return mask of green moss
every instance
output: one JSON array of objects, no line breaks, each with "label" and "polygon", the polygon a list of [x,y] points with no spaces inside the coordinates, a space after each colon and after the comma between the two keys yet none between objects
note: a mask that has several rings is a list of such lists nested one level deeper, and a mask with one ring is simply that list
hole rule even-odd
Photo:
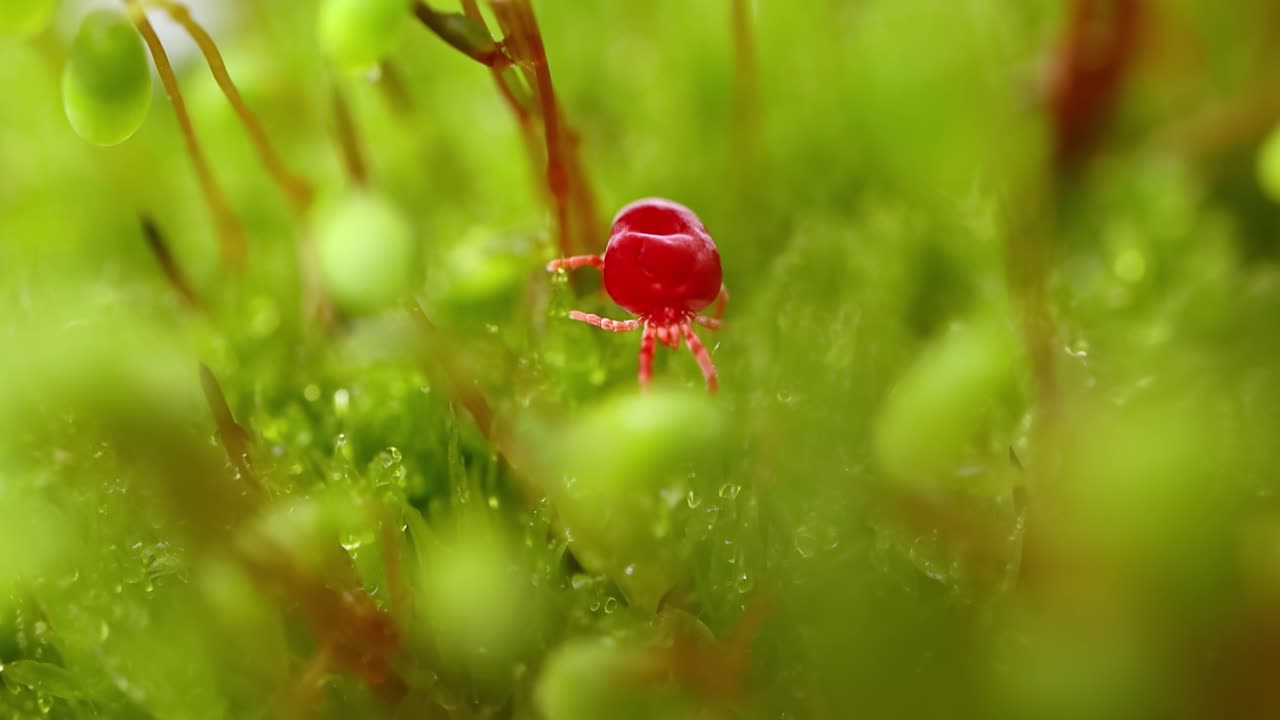
[{"label": "green moss", "polygon": [[[746,2],[755,65],[736,55],[730,3],[535,2],[566,146],[578,152],[596,204],[571,207],[567,222],[599,253],[612,211],[638,196],[667,195],[695,209],[717,241],[732,299],[720,330],[698,329],[719,368],[721,392],[709,397],[688,350],[657,347],[651,391],[637,389],[639,334],[609,333],[564,317],[570,309],[623,319],[592,269],[549,275],[543,264],[564,252],[545,171],[546,137],[534,106],[531,148],[489,70],[415,23],[406,2],[193,3],[282,163],[311,186],[316,202],[292,209],[200,58],[168,38],[195,129],[248,241],[246,268],[222,267],[213,224],[171,109],[136,115],[153,93],[145,50],[122,16],[68,16],[37,32],[50,3],[0,3],[1,49],[0,167],[0,718],[392,718],[1207,717],[1224,707],[1277,715],[1265,672],[1278,590],[1275,438],[1280,435],[1280,288],[1273,179],[1277,142],[1248,120],[1275,64],[1267,3],[1145,2],[1204,63],[1145,53],[1076,175],[1049,168],[1053,131],[1042,78],[1076,2]],[[59,99],[59,91],[115,114],[89,135],[123,144],[99,148],[77,136]],[[149,217],[196,301],[182,300],[139,227]],[[455,44],[488,53],[477,27],[449,14]],[[512,1],[478,3],[496,39],[512,7]],[[517,98],[532,99],[525,65],[500,70]]]}]

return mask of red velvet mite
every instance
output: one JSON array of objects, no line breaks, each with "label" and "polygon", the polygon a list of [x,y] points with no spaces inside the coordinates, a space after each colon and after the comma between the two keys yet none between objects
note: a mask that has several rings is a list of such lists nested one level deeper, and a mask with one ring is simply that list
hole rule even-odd
[{"label": "red velvet mite", "polygon": [[[729,296],[722,282],[722,270],[718,250],[703,224],[690,209],[674,201],[649,197],[626,205],[614,218],[610,239],[603,256],[585,255],[554,260],[547,264],[548,271],[593,266],[602,269],[605,289],[613,301],[637,317],[623,322],[577,311],[570,312],[568,317],[617,333],[643,328],[639,358],[638,379],[643,388],[651,382],[655,340],[676,349],[682,337],[700,366],[709,393],[718,389],[717,373],[708,351],[691,327],[693,322],[713,330],[718,328]],[[713,303],[717,305],[714,318],[697,314]]]}]

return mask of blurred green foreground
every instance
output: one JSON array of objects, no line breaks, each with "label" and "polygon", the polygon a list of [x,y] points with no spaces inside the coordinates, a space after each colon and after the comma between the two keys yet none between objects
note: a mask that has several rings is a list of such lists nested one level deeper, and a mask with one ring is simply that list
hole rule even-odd
[{"label": "blurred green foreground", "polygon": [[[273,175],[195,46],[158,1],[147,4],[229,215],[208,204],[164,85],[117,3],[77,40],[88,3],[8,0],[0,13],[0,718],[1280,718],[1280,46],[1280,5],[1272,0],[704,0],[494,0],[479,7],[496,38],[523,9],[535,10],[547,66],[521,35],[498,46],[450,0],[434,0],[434,12],[338,0],[229,0],[191,4],[293,185]],[[690,354],[659,348],[653,393],[636,390],[637,339],[568,321],[570,308],[622,319],[589,268],[565,278],[542,269],[563,251],[601,252],[615,208],[655,194],[694,208],[718,242],[732,299],[722,331],[702,333],[720,370],[721,393],[708,397]],[[547,145],[567,171],[568,225],[558,213]],[[537,81],[549,67],[555,110]]]}]

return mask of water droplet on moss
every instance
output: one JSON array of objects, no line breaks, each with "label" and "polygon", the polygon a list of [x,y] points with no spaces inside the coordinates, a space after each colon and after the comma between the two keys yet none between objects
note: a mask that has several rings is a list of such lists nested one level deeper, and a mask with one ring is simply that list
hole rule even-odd
[{"label": "water droplet on moss", "polygon": [[720,487],[719,492],[719,497],[726,499],[736,499],[742,489],[742,485],[727,483]]},{"label": "water droplet on moss", "polygon": [[605,602],[603,607],[605,614],[612,614],[617,607],[618,604],[616,598],[610,596]]},{"label": "water droplet on moss", "polygon": [[816,553],[818,544],[818,540],[810,534],[808,530],[803,528],[796,533],[794,540],[794,546],[797,552],[804,558],[812,558]]},{"label": "water droplet on moss", "polygon": [[689,490],[686,499],[689,508],[696,509],[701,505],[702,501],[701,497],[693,490]]}]

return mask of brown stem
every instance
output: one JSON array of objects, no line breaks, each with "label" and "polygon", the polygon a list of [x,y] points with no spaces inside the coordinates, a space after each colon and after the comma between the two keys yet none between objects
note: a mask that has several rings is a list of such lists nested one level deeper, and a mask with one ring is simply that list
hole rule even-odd
[{"label": "brown stem", "polygon": [[[534,177],[534,186],[540,194],[546,191],[537,171],[540,159],[540,150],[537,141],[533,115],[527,105],[516,92],[509,80],[510,64],[504,67],[490,66],[489,70],[495,86],[504,103],[515,119],[529,163],[529,168]],[[475,0],[462,0],[461,3],[464,14],[488,32],[488,26]]]},{"label": "brown stem", "polygon": [[[552,200],[556,224],[558,249],[565,256],[585,253],[594,248],[587,239],[594,229],[593,207],[582,166],[577,157],[576,147],[559,108],[544,45],[532,7],[528,0],[492,0],[492,7],[504,34],[508,48],[531,80],[530,84],[534,91],[541,114],[546,152],[546,184]],[[578,233],[573,232],[570,215],[576,215],[579,221]],[[571,213],[571,202],[576,206],[577,213]]]},{"label": "brown stem", "polygon": [[341,88],[335,85],[332,92],[332,105],[335,121],[335,128],[337,140],[347,174],[354,184],[361,187],[369,185],[368,167],[365,160],[363,148],[359,140],[349,105]]},{"label": "brown stem", "polygon": [[1056,52],[1047,90],[1047,104],[1054,132],[1055,171],[1066,177],[1074,175],[1097,147],[1106,123],[1117,104],[1123,86],[1135,63],[1139,39],[1144,23],[1144,0],[1075,0],[1071,3],[1064,36]]},{"label": "brown stem", "polygon": [[219,240],[222,259],[225,265],[236,268],[243,266],[247,253],[247,248],[243,230],[231,210],[228,201],[213,176],[195,132],[179,86],[166,52],[140,5],[134,0],[129,0],[132,20],[150,51],[157,71],[177,118],[187,151],[195,170],[200,189],[213,217]]},{"label": "brown stem", "polygon": [[229,407],[217,378],[203,362],[200,366],[200,378],[206,401],[214,418],[217,435],[230,461],[245,481],[255,488],[262,488],[252,464],[251,449],[251,435],[245,428],[237,423]]},{"label": "brown stem", "polygon": [[195,310],[203,310],[203,305],[182,269],[177,263],[166,240],[153,219],[143,215],[140,220],[147,245],[160,266],[168,282],[186,306]]},{"label": "brown stem", "polygon": [[[489,37],[470,35],[460,31],[457,14],[440,12],[434,9],[421,0],[415,0],[412,10],[416,18],[435,35],[448,44],[474,60],[489,67],[501,68],[510,65],[510,60],[502,50],[500,46]],[[468,20],[475,21],[469,15]]]},{"label": "brown stem", "polygon": [[[512,472],[517,488],[531,505],[537,501],[539,492],[521,473],[521,469],[532,467],[535,458],[525,447],[511,427],[498,415],[465,364],[456,359],[457,353],[422,353],[422,367],[432,387],[442,387],[445,394],[462,406],[471,417],[480,433]],[[405,306],[420,336],[424,348],[456,347],[456,342],[430,320],[416,301],[408,301]]]},{"label": "brown stem", "polygon": [[735,178],[746,178],[753,163],[756,131],[758,119],[757,58],[748,0],[731,0],[731,31],[734,55],[733,92],[732,100],[733,114],[731,131],[733,139],[733,160],[739,171],[734,173]]},{"label": "brown stem", "polygon": [[295,211],[302,214],[310,204],[312,191],[308,183],[289,171],[279,157],[260,123],[244,101],[228,72],[221,54],[212,38],[191,15],[187,7],[171,0],[147,0],[166,11],[191,37],[201,51],[217,84],[240,119],[264,167],[285,193]]},{"label": "brown stem", "polygon": [[394,112],[401,116],[408,115],[413,109],[413,101],[401,74],[394,64],[385,60],[379,67],[378,71],[379,81],[377,85],[388,104]]},{"label": "brown stem", "polygon": [[362,587],[345,583],[335,584],[332,578],[322,578],[298,566],[288,553],[262,534],[253,537],[253,550],[246,549],[246,542],[233,547],[232,551],[245,569],[295,611],[312,632],[318,647],[324,648],[334,665],[360,677],[389,705],[397,705],[408,690],[406,683],[392,667],[393,661],[403,651],[403,637],[393,618],[380,608]]}]

